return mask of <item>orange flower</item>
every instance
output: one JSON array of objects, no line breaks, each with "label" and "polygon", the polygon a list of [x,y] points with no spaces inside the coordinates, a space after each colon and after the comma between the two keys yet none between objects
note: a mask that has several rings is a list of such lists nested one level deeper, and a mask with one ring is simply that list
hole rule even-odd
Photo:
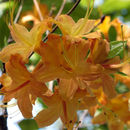
[{"label": "orange flower", "polygon": [[[27,11],[22,13],[19,21],[17,22],[21,25],[24,25],[26,27],[31,27],[28,22],[31,21],[35,22],[34,23],[34,25],[39,23],[41,21],[39,15],[37,11],[36,6],[33,6],[33,10],[31,11]],[[46,5],[41,3],[37,3],[39,4],[39,8],[42,16],[44,20],[45,19],[49,17],[49,13],[48,9]]]},{"label": "orange flower", "polygon": [[100,33],[96,32],[91,32],[94,27],[95,23],[95,20],[89,20],[86,18],[84,18],[80,19],[76,24],[75,22],[70,16],[66,15],[61,15],[56,19],[58,20],[51,20],[56,24],[57,24],[60,29],[61,30],[63,35],[66,35],[72,38],[79,38],[83,37],[90,38],[100,38]]},{"label": "orange flower", "polygon": [[[101,79],[101,84],[102,82],[103,89],[105,92],[110,98],[115,96],[114,84],[114,80],[108,75],[106,70],[100,65],[98,64],[94,64],[86,61],[86,56],[89,50],[90,43],[89,40],[78,39],[80,40],[73,42],[72,43],[71,38],[61,37],[53,34],[52,36],[52,34],[48,36],[48,40],[47,42],[42,44],[36,51],[42,56],[42,62],[37,65],[33,72],[34,76],[37,76],[36,79],[41,82],[45,82],[59,78],[66,79],[73,79],[78,85],[81,89],[84,89],[89,86],[87,82],[87,81],[91,81],[92,82],[97,79]],[[76,91],[77,88],[72,88]],[[103,51],[103,49],[100,50]]]},{"label": "orange flower", "polygon": [[101,113],[95,117],[94,117],[93,121],[94,125],[96,123],[100,123],[98,124],[108,122],[109,129],[111,130],[115,130],[115,127],[118,130],[122,130],[124,126],[124,124],[128,122],[130,119],[130,112],[128,106],[128,100],[130,96],[130,93],[128,93],[126,94],[120,95],[115,98],[108,101],[106,105],[107,106],[102,107],[103,109]]},{"label": "orange flower", "polygon": [[67,128],[68,130],[72,130],[73,127],[75,122],[77,121],[77,116],[76,112],[77,110],[81,110],[86,109],[96,104],[96,102],[95,97],[89,97],[85,96],[86,91],[83,91],[78,89],[75,94],[73,98],[71,100],[65,97],[65,93],[64,96],[59,92],[61,90],[57,88],[56,87],[54,94],[49,95],[49,94],[46,95],[42,97],[43,101],[48,107],[49,108],[45,109],[38,113],[38,115],[34,118],[37,122],[39,126],[39,127],[43,127],[47,126],[51,124],[55,121],[60,117],[62,121]]},{"label": "orange flower", "polygon": [[12,26],[9,26],[11,33],[11,34],[13,38],[16,42],[15,44],[11,44],[4,48],[0,53],[0,60],[3,62],[7,62],[12,54],[14,54],[18,53],[22,55],[24,61],[26,61],[32,52],[35,51],[35,50],[39,45],[41,41],[42,36],[45,31],[50,29],[50,24],[49,26],[48,20],[44,20],[46,21],[41,22],[33,27],[31,30],[32,31],[28,31],[24,26],[17,24],[12,24]]},{"label": "orange flower", "polygon": [[4,74],[0,78],[0,82],[2,83],[3,87],[1,90],[4,95],[4,102],[8,102],[9,101],[13,98],[17,99],[17,102],[20,109],[22,113],[25,118],[31,118],[32,116],[32,100],[34,100],[38,97],[42,97],[40,96],[47,91],[47,88],[45,84],[40,82],[37,82],[35,78],[33,78],[31,73],[29,73],[24,65],[25,64],[22,60],[22,58],[20,55],[16,54],[17,55],[12,55],[10,60],[6,64],[6,70],[8,75]]},{"label": "orange flower", "polygon": [[91,0],[89,0],[88,3],[87,11],[86,12],[85,17],[78,20],[77,23],[72,19],[73,18],[67,15],[62,15],[58,16],[56,20],[52,19],[53,22],[58,26],[61,31],[64,37],[65,36],[71,37],[71,39],[72,41],[77,39],[78,38],[83,38],[81,37],[90,38],[98,38],[102,37],[100,35],[100,33],[96,32],[98,31],[92,32],[95,26],[95,22],[97,21],[93,20],[90,20],[88,19],[92,11],[94,5],[94,1],[93,0],[93,4],[91,8],[90,7]]}]

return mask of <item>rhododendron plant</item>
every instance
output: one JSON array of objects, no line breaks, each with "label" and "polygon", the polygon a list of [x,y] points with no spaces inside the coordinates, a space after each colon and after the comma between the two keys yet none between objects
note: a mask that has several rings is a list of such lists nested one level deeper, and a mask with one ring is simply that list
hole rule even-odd
[{"label": "rhododendron plant", "polygon": [[[9,27],[11,35],[15,43],[8,45],[0,51],[0,60],[5,63],[5,68],[6,72],[0,77],[0,83],[3,85],[0,91],[4,96],[3,102],[9,102],[11,99],[16,98],[18,106],[22,114],[25,118],[34,118],[40,128],[50,125],[59,118],[60,118],[64,125],[68,130],[72,130],[78,121],[77,110],[88,110],[93,117],[92,122],[100,124],[107,123],[110,130],[123,130],[124,125],[128,125],[130,118],[130,112],[129,103],[130,93],[128,92],[122,94],[117,92],[117,83],[122,81],[130,90],[130,74],[123,70],[126,65],[129,69],[130,63],[129,65],[130,58],[125,49],[128,43],[127,42],[128,35],[124,36],[120,23],[116,20],[110,22],[109,17],[106,17],[105,20],[99,23],[99,20],[88,19],[93,9],[94,0],[90,9],[91,0],[88,0],[88,8],[85,17],[80,19],[76,23],[71,16],[64,14],[59,15],[56,19],[50,16],[47,17],[35,24],[30,31],[23,25],[13,23],[13,18],[14,8],[11,14],[11,24]],[[37,98],[40,98],[47,107],[39,112],[35,117],[32,114],[33,107]],[[37,53],[41,58],[34,68],[31,72],[27,67],[30,57],[33,53]],[[108,31],[111,25],[115,27],[118,33],[116,34],[119,36],[118,41],[111,41],[108,37]],[[53,85],[53,89],[51,89],[47,86],[48,82],[56,80],[58,85]],[[52,32],[54,24],[58,27],[62,34],[59,34]],[[95,116],[95,112],[99,109],[101,110],[99,114]],[[105,33],[103,38],[101,33]],[[42,37],[46,35],[47,39]]]}]

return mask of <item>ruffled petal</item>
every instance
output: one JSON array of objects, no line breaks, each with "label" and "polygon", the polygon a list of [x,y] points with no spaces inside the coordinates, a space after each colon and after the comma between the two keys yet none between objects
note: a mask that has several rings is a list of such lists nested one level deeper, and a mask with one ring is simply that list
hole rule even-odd
[{"label": "ruffled petal", "polygon": [[104,93],[109,97],[107,98],[112,98],[116,96],[115,86],[115,82],[114,82],[113,78],[106,74],[102,74],[101,79],[102,79],[102,83],[103,87],[102,85]]},{"label": "ruffled petal", "polygon": [[12,54],[13,55],[17,53],[22,55],[23,59],[23,60],[27,62],[27,60],[32,51],[32,50],[33,49],[28,46],[17,43],[13,44],[11,44],[5,47],[0,53],[0,60],[3,62],[8,62]]},{"label": "ruffled petal", "polygon": [[20,110],[21,111],[23,116],[26,118],[31,118],[32,116],[32,105],[28,94],[24,94],[24,95],[19,96],[18,100],[17,104],[18,102],[18,106]]},{"label": "ruffled petal", "polygon": [[61,15],[56,19],[58,20],[53,22],[56,24],[57,24],[64,36],[65,35],[71,35],[72,27],[74,26],[75,22],[74,21],[70,16],[66,15]]},{"label": "ruffled petal", "polygon": [[59,112],[60,110],[56,108],[47,108],[49,109],[45,109],[38,113],[38,115],[34,118],[36,121],[39,127],[39,128],[44,127],[50,125],[57,120],[59,116]]},{"label": "ruffled petal", "polygon": [[59,88],[60,95],[65,99],[72,99],[74,95],[78,88],[78,84],[76,84],[76,82],[72,79],[60,79]]}]

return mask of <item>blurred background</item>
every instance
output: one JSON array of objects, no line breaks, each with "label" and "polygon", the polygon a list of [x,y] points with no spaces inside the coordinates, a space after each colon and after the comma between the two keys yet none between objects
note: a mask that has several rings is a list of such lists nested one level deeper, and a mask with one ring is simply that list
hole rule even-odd
[{"label": "blurred background", "polygon": [[[92,19],[100,19],[103,15],[108,16],[110,16],[110,21],[107,22],[109,22],[116,18],[117,18],[123,23],[130,27],[130,0],[95,0],[94,7],[94,8],[89,18]],[[19,110],[16,104],[12,107],[2,108],[0,108],[0,126],[3,125],[7,125],[8,130],[36,130],[39,128],[38,127],[36,123],[33,119],[24,119]],[[34,4],[36,2],[33,0],[16,0],[17,4],[14,15],[14,22],[17,23],[21,24],[25,26],[30,30],[34,24],[35,24],[42,19],[39,15],[36,8]],[[0,0],[0,50],[7,45],[12,43],[13,42],[11,37],[10,34],[7,23],[9,23],[10,20],[9,13],[10,8],[14,6],[14,1],[2,0]],[[36,1],[38,2],[43,18],[46,18],[50,16],[55,17],[57,14],[60,8],[63,3],[63,0],[40,0]],[[91,122],[91,117],[88,112],[87,110],[85,111],[78,111],[79,119],[83,120],[81,127],[77,129],[81,130],[108,130],[107,125],[92,125]],[[87,0],[82,0],[79,4],[71,14],[72,18],[76,21],[80,18],[84,17],[87,9]],[[33,69],[38,62],[40,58],[38,54],[33,54],[30,59],[29,63],[27,66],[30,71]],[[40,130],[59,130],[63,129],[63,126],[59,118],[54,124],[50,126],[45,128],[41,128]],[[41,99],[37,99],[36,104],[33,111],[34,116],[42,109],[46,107],[43,103]],[[65,14],[70,10],[76,1],[77,0],[66,0],[66,2],[63,10],[62,13]],[[0,74],[4,71],[3,66],[4,65],[0,62],[1,73]],[[13,99],[8,105],[11,104],[15,104],[17,100]],[[54,82],[50,82],[52,83],[48,83],[48,85],[52,86],[56,83]],[[2,101],[3,96],[0,96],[0,105],[2,104],[1,99]],[[7,130],[6,126],[5,128],[1,127],[0,130]]]}]

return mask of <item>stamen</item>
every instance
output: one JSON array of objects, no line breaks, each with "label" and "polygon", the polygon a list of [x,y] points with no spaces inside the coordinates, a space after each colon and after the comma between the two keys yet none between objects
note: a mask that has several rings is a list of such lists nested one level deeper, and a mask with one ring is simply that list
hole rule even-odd
[{"label": "stamen", "polygon": [[[82,29],[83,29],[85,25],[88,20],[88,18],[90,15],[93,9],[94,5],[94,0],[93,0],[93,4],[91,10],[90,7],[90,4],[91,0],[88,0],[88,6],[86,14],[84,18],[84,20],[82,24],[81,25],[74,34],[74,36],[79,34]],[[90,11],[88,10],[90,9]]]},{"label": "stamen", "polygon": [[66,54],[66,53],[63,43],[62,38],[61,41],[61,45],[63,53],[62,54],[65,60],[72,69],[74,69],[74,66],[69,59]]},{"label": "stamen", "polygon": [[17,103],[12,103],[14,104],[4,105],[0,105],[0,107],[4,108],[9,107],[13,107],[17,105]]},{"label": "stamen", "polygon": [[[28,43],[28,39],[27,41],[19,32],[15,26],[13,20],[13,16],[15,9],[15,8],[17,4],[18,3],[14,0],[14,4],[12,9],[11,11],[11,6],[9,10],[10,12],[11,24],[15,32],[17,33],[17,37],[30,46],[32,45],[29,41]],[[9,3],[10,3],[10,2],[9,1]]]}]

